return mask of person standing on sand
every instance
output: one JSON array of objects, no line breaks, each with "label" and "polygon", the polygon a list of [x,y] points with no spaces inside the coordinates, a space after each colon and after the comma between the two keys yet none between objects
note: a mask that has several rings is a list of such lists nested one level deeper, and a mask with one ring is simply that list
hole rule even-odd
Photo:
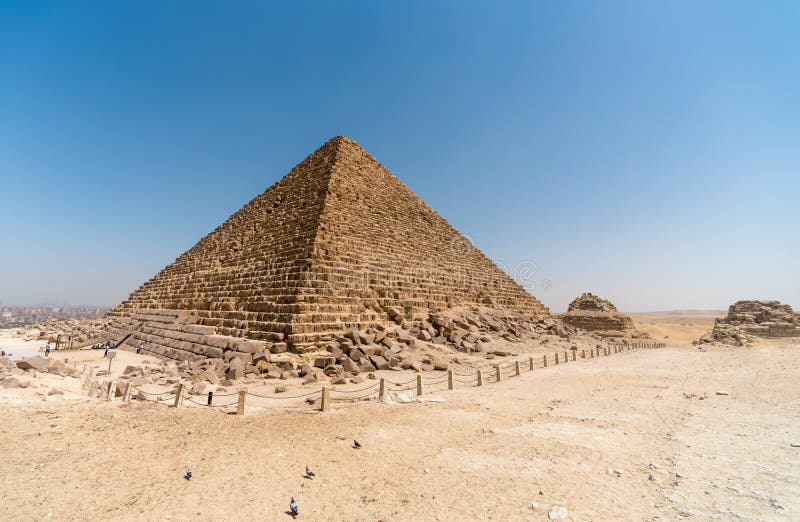
[{"label": "person standing on sand", "polygon": [[137,354],[141,354],[143,352],[144,348],[144,343],[141,343],[139,347],[137,348],[136,352]]},{"label": "person standing on sand", "polygon": [[51,349],[49,343],[47,343],[45,347],[45,358],[48,358]]},{"label": "person standing on sand", "polygon": [[109,348],[106,346],[103,357],[106,358],[108,355]]}]

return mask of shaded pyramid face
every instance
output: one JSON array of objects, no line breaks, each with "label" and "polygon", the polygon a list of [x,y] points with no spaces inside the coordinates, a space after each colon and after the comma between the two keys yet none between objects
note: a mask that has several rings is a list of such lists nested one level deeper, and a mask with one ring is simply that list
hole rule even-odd
[{"label": "shaded pyramid face", "polygon": [[350,326],[362,327],[387,320],[389,308],[399,308],[410,315],[474,305],[501,307],[519,317],[549,316],[547,309],[509,277],[363,149],[345,136],[331,139],[270,188],[258,196],[111,311],[111,316],[128,316],[140,309],[190,310],[205,325],[214,327],[217,333],[286,344],[296,352],[323,345]]}]

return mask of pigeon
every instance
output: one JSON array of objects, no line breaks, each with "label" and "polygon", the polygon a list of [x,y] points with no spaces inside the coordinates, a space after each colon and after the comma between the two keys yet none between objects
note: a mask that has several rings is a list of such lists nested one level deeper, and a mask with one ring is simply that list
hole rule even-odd
[{"label": "pigeon", "polygon": [[306,465],[305,474],[308,478],[312,478],[316,476],[315,475],[313,471],[307,466]]},{"label": "pigeon", "polygon": [[361,444],[356,440],[354,440],[353,447],[356,449],[361,449]]},{"label": "pigeon", "polygon": [[296,517],[299,513],[298,506],[294,498],[292,496],[290,503],[290,510],[291,512],[293,517]]},{"label": "pigeon", "polygon": [[193,476],[192,471],[191,469],[187,469],[185,473],[184,477],[186,480],[190,480],[192,477]]}]

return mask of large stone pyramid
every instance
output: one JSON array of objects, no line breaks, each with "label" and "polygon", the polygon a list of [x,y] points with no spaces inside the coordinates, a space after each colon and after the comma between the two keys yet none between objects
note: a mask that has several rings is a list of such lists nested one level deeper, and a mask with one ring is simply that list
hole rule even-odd
[{"label": "large stone pyramid", "polygon": [[354,141],[342,136],[333,138],[291,170],[289,174],[254,199],[108,313],[122,320],[142,313],[151,318],[161,315],[175,319],[189,311],[203,328],[197,331],[284,344],[298,353],[319,347],[350,326],[360,327],[385,321],[400,308],[407,316],[474,304],[499,308],[517,316],[532,318],[550,315],[547,309],[499,268]]}]

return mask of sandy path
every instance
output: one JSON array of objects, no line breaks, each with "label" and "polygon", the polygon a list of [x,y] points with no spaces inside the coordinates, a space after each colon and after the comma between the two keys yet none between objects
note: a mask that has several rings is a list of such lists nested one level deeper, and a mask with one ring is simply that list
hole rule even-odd
[{"label": "sandy path", "polygon": [[[464,389],[442,394],[444,403],[347,406],[326,414],[271,411],[240,417],[193,409],[177,410],[158,405],[68,401],[0,406],[0,452],[4,457],[0,476],[1,520],[165,520],[283,520],[292,494],[306,520],[545,520],[553,505],[566,506],[570,520],[672,520],[692,514],[694,519],[800,520],[800,449],[789,446],[800,441],[799,348],[787,344],[746,350],[701,352],[687,347],[635,352],[549,368],[480,389]],[[314,481],[301,478],[306,463],[318,474]],[[187,465],[196,473],[191,483],[180,478]],[[361,451],[349,448],[354,437],[365,446]]]}]

